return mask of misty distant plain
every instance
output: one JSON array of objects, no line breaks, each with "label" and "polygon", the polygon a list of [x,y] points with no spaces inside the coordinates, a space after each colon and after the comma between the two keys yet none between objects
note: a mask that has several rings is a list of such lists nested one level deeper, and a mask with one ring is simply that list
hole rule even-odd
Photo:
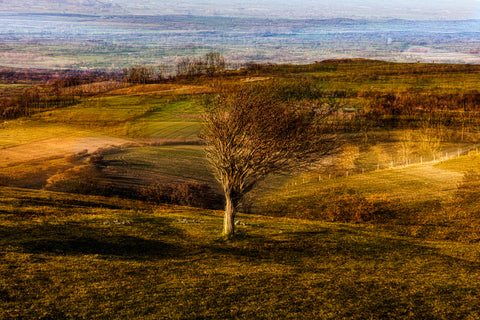
[{"label": "misty distant plain", "polygon": [[150,16],[128,15],[88,15],[8,13],[0,15],[0,57],[3,66],[56,69],[69,68],[116,68],[139,64],[162,64],[172,66],[183,56],[195,56],[211,51],[220,51],[232,65],[251,62],[268,63],[306,63],[335,58],[363,58],[404,62],[480,63],[480,20],[456,20],[348,19],[288,19],[204,17],[184,15]]}]

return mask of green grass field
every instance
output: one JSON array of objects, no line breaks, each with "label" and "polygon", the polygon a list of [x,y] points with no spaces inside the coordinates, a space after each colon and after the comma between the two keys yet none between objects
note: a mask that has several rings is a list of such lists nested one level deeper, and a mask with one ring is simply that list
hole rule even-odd
[{"label": "green grass field", "polygon": [[[92,98],[70,107],[44,112],[31,117],[32,125],[38,124],[44,127],[43,134],[47,136],[49,131],[56,130],[62,135],[90,135],[95,134],[129,138],[168,139],[196,139],[200,130],[200,117],[201,107],[198,102],[192,99],[170,100],[162,97],[140,96],[109,96]],[[62,127],[68,128],[70,132],[62,132]],[[33,126],[28,124],[23,126],[27,130]],[[16,126],[13,130],[17,130]]]},{"label": "green grass field", "polygon": [[391,92],[419,91],[426,90],[433,92],[449,93],[474,91],[478,89],[477,83],[480,71],[474,66],[461,66],[422,64],[404,64],[359,60],[342,63],[322,63],[303,66],[286,66],[273,68],[274,72],[296,73],[298,78],[312,76],[322,81],[321,86],[327,89],[336,90],[370,91]]},{"label": "green grass field", "polygon": [[42,121],[23,119],[22,120],[8,121],[0,125],[1,134],[0,144],[0,148],[17,146],[56,137],[81,137],[97,135],[99,133],[89,129],[72,127],[72,126],[60,123],[47,123]]}]

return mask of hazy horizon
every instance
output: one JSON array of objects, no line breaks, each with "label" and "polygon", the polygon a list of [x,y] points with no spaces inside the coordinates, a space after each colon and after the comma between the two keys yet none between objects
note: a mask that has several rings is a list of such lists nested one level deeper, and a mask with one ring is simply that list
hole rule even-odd
[{"label": "hazy horizon", "polygon": [[0,9],[3,13],[16,12],[47,13],[102,14],[146,14],[155,15],[184,14],[206,16],[229,16],[275,18],[296,18],[300,19],[329,18],[385,19],[394,18],[421,20],[455,20],[480,19],[480,0],[440,0],[433,2],[421,2],[412,0],[392,1],[368,0],[338,0],[334,2],[325,0],[232,0],[228,2],[217,0],[181,0],[173,2],[162,0],[25,0],[18,0],[14,3],[4,0],[0,0]]},{"label": "hazy horizon", "polygon": [[[220,51],[230,63],[240,64],[249,61],[264,63],[311,63],[325,59],[361,58],[405,62],[480,63],[480,20],[470,20],[479,17],[480,0],[466,1],[439,0],[435,4],[415,2],[411,0],[384,2],[377,0],[338,0],[334,2],[322,0],[235,0],[225,3],[218,0],[180,0],[172,4],[163,0],[20,0],[16,1],[0,0],[0,65],[15,67],[68,68],[115,68],[141,64],[174,66],[180,56],[198,56],[211,51]],[[338,17],[339,21],[321,21]],[[355,21],[344,21],[340,19],[360,19]]]},{"label": "hazy horizon", "polygon": [[325,0],[234,0],[227,2],[216,0],[206,0],[202,1],[182,0],[175,2],[175,6],[163,0],[136,0],[132,1],[122,0],[110,0],[111,3],[119,4],[126,8],[150,8],[150,10],[169,10],[173,12],[206,15],[230,15],[272,17],[313,18],[393,18],[416,19],[473,19],[480,18],[480,1],[472,0],[461,0],[457,1],[445,0],[440,0],[433,2],[421,2],[412,0],[392,1],[370,0],[338,0],[334,2]]}]

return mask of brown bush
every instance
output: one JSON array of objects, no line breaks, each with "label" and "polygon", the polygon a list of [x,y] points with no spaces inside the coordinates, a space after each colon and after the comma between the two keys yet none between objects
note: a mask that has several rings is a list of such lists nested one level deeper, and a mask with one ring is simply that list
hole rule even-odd
[{"label": "brown bush", "polygon": [[72,154],[66,157],[66,160],[71,163],[77,163],[84,160],[88,155],[88,150],[86,149],[77,153]]},{"label": "brown bush", "polygon": [[101,178],[101,173],[99,169],[90,165],[81,165],[56,174],[50,177],[47,181],[47,183],[44,188],[47,190],[62,192],[86,194],[102,194],[103,192],[102,188],[98,185]]},{"label": "brown bush", "polygon": [[366,222],[385,222],[393,218],[395,213],[388,209],[389,205],[389,201],[384,194],[376,194],[365,196],[344,187],[338,187],[326,191],[313,194],[308,196],[280,199],[271,199],[267,201],[261,210],[264,213],[269,215],[295,218],[320,220],[336,222],[365,223]]},{"label": "brown bush", "polygon": [[457,190],[455,195],[456,201],[460,204],[465,204],[476,203],[480,195],[480,173],[472,171],[468,171],[470,172],[465,173],[462,182],[457,186]]},{"label": "brown bush", "polygon": [[323,214],[327,219],[331,221],[360,223],[374,220],[377,209],[374,202],[358,194],[342,194],[331,201],[325,208]]},{"label": "brown bush", "polygon": [[141,193],[141,196],[144,200],[156,203],[165,203],[204,208],[219,209],[223,207],[223,197],[217,193],[207,184],[203,183],[203,184],[195,182],[186,182],[179,184],[170,184],[166,185],[158,184],[152,185],[143,189]]}]

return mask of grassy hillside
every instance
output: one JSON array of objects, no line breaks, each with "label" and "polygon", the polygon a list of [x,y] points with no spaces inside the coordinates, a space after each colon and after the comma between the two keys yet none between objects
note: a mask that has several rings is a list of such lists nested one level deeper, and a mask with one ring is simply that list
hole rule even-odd
[{"label": "grassy hillside", "polygon": [[[117,155],[109,158],[111,166],[106,172],[116,172],[118,178],[126,175],[130,182],[145,179],[139,183],[132,183],[140,188],[152,183],[184,181],[186,179],[212,182],[212,175],[208,172],[208,178],[202,178],[207,173],[194,176],[196,168],[206,170],[201,150],[198,146],[198,135],[201,125],[201,101],[195,96],[209,89],[201,86],[186,86],[182,84],[158,84],[133,86],[112,91],[107,94],[84,98],[80,103],[68,107],[54,109],[38,113],[30,117],[3,122],[0,126],[0,183],[13,186],[40,188],[46,185],[48,178],[80,164],[67,158],[86,149],[91,153],[100,148],[107,148],[129,145],[129,150],[124,149]],[[190,172],[185,175],[178,170],[170,168],[185,154],[174,154],[166,155],[163,146],[165,144],[188,144],[193,143],[192,150],[198,150],[197,160],[190,162]],[[118,162],[112,160],[125,158],[125,154],[134,155],[130,167],[124,167],[125,159]],[[148,168],[142,164],[148,163]],[[191,160],[182,159],[187,162]]]},{"label": "grassy hillside", "polygon": [[[0,189],[0,319],[10,319],[320,319],[479,319],[480,208],[477,204],[480,185],[480,174],[478,147],[478,66],[410,65],[355,60],[326,62],[302,66],[254,66],[217,77],[181,78],[164,83],[129,86],[81,98],[75,104],[36,112],[33,116],[0,122]],[[287,101],[309,101],[316,104],[337,103],[342,107],[335,120],[353,117],[353,124],[340,130],[345,143],[337,158],[329,158],[312,171],[272,177],[257,187],[244,204],[238,219],[238,237],[227,242],[221,238],[222,212],[138,201],[144,190],[158,190],[187,183],[205,183],[220,193],[199,141],[205,95],[237,90],[241,86],[255,86]],[[101,194],[105,197],[74,193]]]},{"label": "grassy hillside", "polygon": [[152,96],[148,91],[133,95],[125,94],[97,97],[92,98],[73,106],[37,114],[31,119],[46,125],[59,125],[67,126],[78,132],[90,131],[91,134],[111,135],[128,138],[171,139],[189,139],[198,137],[200,119],[199,115],[201,108],[198,102],[193,99],[176,97],[170,98]]},{"label": "grassy hillside", "polygon": [[410,319],[474,319],[479,317],[480,273],[477,267],[480,254],[478,246],[454,241],[428,241],[387,231],[371,225],[357,225],[239,215],[239,237],[233,241],[220,241],[221,212],[199,210],[182,207],[154,207],[133,201],[15,189],[1,188],[0,213],[0,299],[2,303],[0,317],[4,319],[120,319],[222,319],[229,318],[248,319],[297,318],[348,319],[383,318]]}]

